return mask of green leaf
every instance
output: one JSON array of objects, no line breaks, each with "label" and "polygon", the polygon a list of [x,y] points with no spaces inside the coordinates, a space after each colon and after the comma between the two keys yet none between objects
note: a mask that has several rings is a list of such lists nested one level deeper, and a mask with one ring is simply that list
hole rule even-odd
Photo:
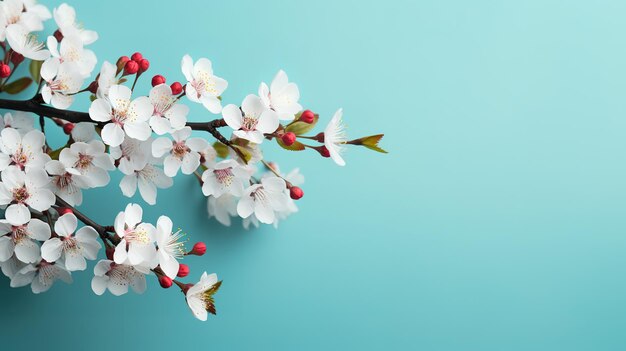
[{"label": "green leaf", "polygon": [[39,82],[40,78],[41,78],[40,74],[41,68],[43,61],[41,61],[31,60],[29,67],[29,71],[31,76],[35,82]]},{"label": "green leaf", "polygon": [[8,84],[4,86],[3,91],[8,93],[11,94],[17,94],[23,91],[33,82],[32,78],[28,77],[23,77]]},{"label": "green leaf", "polygon": [[222,143],[218,141],[216,141],[213,145],[213,147],[215,150],[219,158],[225,158],[228,156],[229,152],[228,147]]},{"label": "green leaf", "polygon": [[244,162],[247,163],[252,159],[252,154],[249,150],[244,147],[238,145],[232,144],[231,145],[232,147],[239,151],[239,156],[243,158]]},{"label": "green leaf", "polygon": [[296,115],[296,116],[293,122],[292,122],[284,128],[286,132],[292,132],[297,135],[302,135],[308,132],[314,128],[317,123],[319,119],[319,114],[315,114],[314,121],[311,123],[307,123],[299,120],[301,112]]},{"label": "green leaf", "polygon": [[276,138],[277,143],[283,148],[287,150],[294,151],[300,151],[305,150],[305,145],[297,141],[295,141],[292,145],[288,146],[284,144],[281,138]]},{"label": "green leaf", "polygon": [[366,147],[372,150],[382,153],[388,153],[388,152],[378,146],[379,141],[383,138],[384,134],[380,134],[376,135],[359,138],[349,143],[351,144],[356,145],[361,145]]}]

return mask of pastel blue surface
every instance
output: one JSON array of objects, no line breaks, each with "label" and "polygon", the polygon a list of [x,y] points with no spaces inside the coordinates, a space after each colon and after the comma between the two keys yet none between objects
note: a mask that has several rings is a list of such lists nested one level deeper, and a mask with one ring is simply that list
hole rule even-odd
[{"label": "pastel blue surface", "polygon": [[[288,153],[269,143],[264,145],[267,158],[280,161],[283,169],[299,166],[306,177],[301,212],[275,228],[243,231],[238,223],[228,229],[206,218],[205,201],[194,178],[178,176],[175,187],[159,193],[158,206],[144,206],[146,219],[153,220],[165,213],[194,240],[207,241],[207,256],[188,259],[194,281],[205,267],[225,281],[216,298],[218,315],[204,324],[191,317],[180,292],[161,289],[153,279],[145,295],[95,296],[89,288],[92,271],[74,274],[74,285],[56,284],[50,292],[37,297],[25,289],[9,289],[7,279],[1,279],[0,339],[6,349],[87,350],[205,349],[340,350],[623,350],[626,346],[626,81],[626,2],[620,1],[276,1],[72,1],[84,26],[99,32],[100,38],[92,47],[101,62],[140,50],[151,62],[150,74],[162,73],[171,81],[182,78],[178,64],[183,54],[212,59],[216,73],[230,81],[223,100],[235,104],[282,68],[300,85],[303,104],[320,113],[325,121],[341,106],[352,137],[385,132],[384,146],[392,153],[387,156],[352,147],[346,154],[347,166],[343,169],[310,152]],[[82,209],[100,222],[109,224],[128,201],[115,186],[87,192]],[[196,105],[191,118],[197,121],[214,118]],[[148,78],[139,84],[145,93],[149,85]],[[87,109],[84,100],[73,107]]]}]

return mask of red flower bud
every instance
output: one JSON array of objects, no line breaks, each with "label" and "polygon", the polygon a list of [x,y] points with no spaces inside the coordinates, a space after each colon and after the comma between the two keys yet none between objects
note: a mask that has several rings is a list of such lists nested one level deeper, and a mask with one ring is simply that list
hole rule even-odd
[{"label": "red flower bud", "polygon": [[135,53],[131,55],[131,60],[135,61],[135,62],[139,63],[143,58],[142,54],[138,52],[135,52]]},{"label": "red flower bud", "polygon": [[180,263],[179,268],[177,275],[179,277],[186,277],[189,273],[190,270],[187,264],[181,264]]},{"label": "red flower bud", "polygon": [[173,82],[170,87],[173,95],[177,95],[181,93],[182,93],[183,88],[181,83],[177,82]]},{"label": "red flower bud", "polygon": [[295,200],[297,200],[303,197],[303,191],[300,187],[294,186],[293,185],[290,189],[290,197]]},{"label": "red flower bud", "polygon": [[64,37],[62,33],[57,29],[54,33],[53,35],[57,41],[57,42],[61,42]]},{"label": "red flower bud", "polygon": [[309,124],[314,122],[315,115],[314,114],[311,110],[307,110],[303,111],[300,117],[300,120],[304,122]]},{"label": "red flower bud", "polygon": [[14,65],[14,67],[18,65],[22,62],[24,61],[24,56],[21,54],[11,50],[10,55],[10,60]]},{"label": "red flower bud", "polygon": [[0,78],[7,78],[11,73],[11,69],[9,65],[2,63],[0,63]]},{"label": "red flower bud", "polygon": [[160,283],[161,287],[166,289],[171,287],[173,283],[172,279],[166,276],[160,276],[158,280],[159,280],[159,285]]},{"label": "red flower bud", "polygon": [[126,63],[131,59],[126,56],[120,56],[116,63],[117,69],[117,73],[118,73],[124,68]]},{"label": "red flower bud", "polygon": [[151,83],[153,87],[162,84],[164,84],[166,81],[165,77],[161,75],[155,75],[152,79]]},{"label": "red flower bud", "polygon": [[139,72],[140,74],[148,70],[148,69],[150,65],[149,61],[146,59],[141,59],[139,62]]},{"label": "red flower bud", "polygon": [[326,158],[330,157],[330,153],[328,149],[324,146],[319,147],[321,148],[317,148],[317,150],[320,154],[321,155]]},{"label": "red flower bud", "polygon": [[192,249],[188,254],[201,256],[204,255],[206,252],[206,244],[202,242],[198,242],[196,243],[195,243]]},{"label": "red flower bud", "polygon": [[296,136],[295,133],[291,132],[286,132],[281,138],[282,142],[287,146],[289,146],[293,145],[296,140]]},{"label": "red flower bud", "polygon": [[135,61],[132,60],[127,62],[126,63],[124,67],[124,75],[132,75],[137,73],[139,69],[139,64]]},{"label": "red flower bud", "polygon": [[60,215],[64,215],[69,213],[69,214],[73,213],[72,209],[67,207],[59,207],[57,210],[57,211],[59,214]]},{"label": "red flower bud", "polygon": [[[72,123],[67,123],[63,125],[63,130],[65,134],[70,135],[72,131],[73,130],[75,125]],[[71,210],[70,211],[71,213]]]}]

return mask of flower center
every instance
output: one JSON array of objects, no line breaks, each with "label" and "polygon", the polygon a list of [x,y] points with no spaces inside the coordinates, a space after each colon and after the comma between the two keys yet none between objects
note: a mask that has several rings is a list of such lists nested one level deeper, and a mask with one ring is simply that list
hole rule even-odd
[{"label": "flower center", "polygon": [[183,258],[185,255],[185,250],[184,243],[180,241],[185,235],[179,228],[176,232],[172,233],[168,240],[163,249],[172,256],[176,258]]},{"label": "flower center", "polygon": [[174,105],[175,101],[176,100],[171,97],[169,97],[164,95],[159,98],[154,105],[154,111],[153,115],[164,117],[164,114]]},{"label": "flower center", "polygon": [[135,228],[131,229],[126,229],[124,236],[128,243],[133,242],[145,244],[150,243],[150,239],[148,233],[145,229],[139,228]]},{"label": "flower center", "polygon": [[187,146],[184,141],[179,141],[177,142],[173,142],[172,154],[177,157],[181,159],[183,158],[186,153],[190,152],[190,150]]},{"label": "flower center", "polygon": [[127,109],[121,110],[114,109],[113,112],[112,116],[111,121],[121,127],[123,127],[126,120],[128,116],[127,113]]},{"label": "flower center", "polygon": [[216,169],[213,171],[219,183],[220,183],[227,187],[231,185],[234,178],[234,175],[232,171],[232,168],[226,168],[224,169]]},{"label": "flower center", "polygon": [[15,244],[19,243],[20,242],[29,237],[28,234],[27,227],[24,225],[20,226],[17,226],[12,228],[12,239]]},{"label": "flower center", "polygon": [[50,88],[53,92],[62,92],[68,89],[68,87],[64,80],[56,79],[55,80],[49,81],[48,84]]},{"label": "flower center", "polygon": [[63,240],[62,245],[62,249],[69,254],[75,254],[80,253],[81,249],[76,240],[72,237],[67,237]]},{"label": "flower center", "polygon": [[13,200],[17,202],[18,203],[22,203],[26,201],[29,197],[28,189],[24,186],[21,187],[13,189],[12,194],[13,192]]},{"label": "flower center", "polygon": [[255,130],[258,123],[258,119],[253,116],[251,116],[247,115],[243,117],[242,125],[241,129],[245,131],[251,131]]},{"label": "flower center", "polygon": [[18,166],[19,168],[23,170],[25,166],[29,159],[28,154],[23,151],[22,147],[20,147],[11,157],[11,164]]},{"label": "flower center", "polygon": [[90,155],[86,154],[79,153],[78,155],[78,159],[74,165],[77,168],[83,170],[91,166],[92,161],[94,157]]},{"label": "flower center", "polygon": [[66,172],[66,173],[57,176],[53,178],[53,182],[59,189],[63,189],[72,186],[72,174]]}]

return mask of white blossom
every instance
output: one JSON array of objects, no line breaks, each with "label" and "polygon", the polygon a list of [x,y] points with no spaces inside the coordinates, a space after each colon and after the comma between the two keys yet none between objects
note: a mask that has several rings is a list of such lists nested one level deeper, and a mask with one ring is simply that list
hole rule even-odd
[{"label": "white blossom", "polygon": [[258,93],[262,101],[268,109],[274,110],[277,114],[279,119],[284,120],[293,120],[296,114],[303,109],[302,107],[298,102],[300,96],[298,88],[296,84],[288,81],[288,77],[284,71],[282,69],[276,74],[269,88],[266,83],[261,83]]},{"label": "white blossom", "polygon": [[62,62],[58,58],[44,61],[41,68],[41,76],[45,83],[42,89],[41,94],[45,102],[53,105],[53,107],[60,109],[66,109],[70,107],[74,100],[74,94],[79,91],[85,78],[81,74],[77,65],[72,62]]},{"label": "white blossom", "polygon": [[186,300],[189,307],[196,318],[202,321],[206,321],[208,316],[208,312],[215,313],[214,301],[213,300],[213,295],[219,286],[218,278],[216,274],[208,274],[204,272],[199,282],[188,289],[186,293]]},{"label": "white blossom", "polygon": [[64,36],[77,35],[82,41],[85,46],[94,42],[98,39],[98,34],[94,31],[84,29],[76,20],[76,14],[74,8],[64,3],[53,10],[53,17],[60,31]]},{"label": "white blossom", "polygon": [[227,124],[234,129],[233,134],[240,138],[244,139],[257,144],[263,143],[265,133],[274,133],[278,127],[279,123],[277,113],[266,108],[260,98],[254,95],[247,95],[242,104],[241,109],[235,105],[231,104],[224,107],[222,114]]},{"label": "white blossom", "polygon": [[167,176],[174,177],[180,168],[184,174],[191,174],[200,166],[200,156],[199,152],[207,148],[208,144],[206,140],[201,138],[190,138],[192,130],[189,126],[172,133],[173,141],[165,137],[158,138],[152,144],[152,155],[155,157],[161,157],[165,154],[164,165],[164,171]]},{"label": "white blossom", "polygon": [[26,263],[33,263],[38,261],[41,257],[38,241],[44,241],[50,238],[51,233],[49,225],[38,219],[30,218],[30,212],[24,212],[25,219],[14,221],[8,219],[4,220],[0,220],[0,262],[8,261],[14,255],[20,261]]},{"label": "white blossom", "polygon": [[328,150],[333,161],[340,166],[344,166],[345,162],[341,155],[347,140],[345,129],[342,119],[343,112],[340,108],[334,115],[324,131],[324,145]]},{"label": "white blossom", "polygon": [[156,255],[156,249],[154,245],[155,237],[155,227],[151,224],[141,222],[143,212],[140,206],[136,204],[128,204],[124,212],[120,212],[117,216],[114,223],[115,232],[121,239],[115,248],[114,257],[115,263],[137,265],[153,262]]},{"label": "white blossom", "polygon": [[221,112],[222,109],[220,100],[218,98],[224,91],[228,85],[227,81],[214,75],[211,61],[205,58],[200,58],[195,64],[189,55],[185,55],[182,60],[181,65],[182,71],[187,81],[185,92],[189,100],[193,102],[200,103],[211,112],[216,114]]},{"label": "white blossom", "polygon": [[237,206],[237,212],[242,218],[246,218],[254,213],[260,222],[267,224],[272,224],[276,218],[275,212],[284,210],[288,201],[288,197],[284,192],[286,185],[283,179],[276,177],[266,177],[261,179],[261,183],[252,185],[246,189]]},{"label": "white blossom", "polygon": [[118,296],[122,295],[128,292],[129,285],[136,293],[142,294],[146,289],[146,282],[145,275],[134,267],[126,264],[118,264],[109,260],[101,260],[94,266],[94,276],[91,283],[92,289],[97,295],[102,295],[108,289],[113,295]]},{"label": "white blossom", "polygon": [[178,103],[178,99],[172,93],[170,86],[166,84],[161,84],[152,88],[149,94],[149,98],[154,110],[151,118],[150,119],[150,125],[156,134],[161,135],[175,131],[180,130],[185,127],[187,119],[187,115],[189,112],[189,108],[185,105]]},{"label": "white blossom", "polygon": [[54,226],[55,233],[59,236],[50,239],[44,242],[41,248],[41,255],[44,260],[48,262],[53,262],[62,259],[68,271],[85,270],[87,266],[86,259],[95,260],[101,245],[98,241],[99,236],[96,230],[90,226],[86,226],[76,231],[77,225],[77,217],[70,212],[59,217]]},{"label": "white blossom", "polygon": [[72,278],[70,273],[65,268],[61,262],[50,263],[43,260],[35,264],[29,264],[16,273],[11,280],[10,287],[20,287],[30,284],[32,292],[36,294],[47,291],[53,285],[56,280],[61,280],[67,283],[72,283]]}]

